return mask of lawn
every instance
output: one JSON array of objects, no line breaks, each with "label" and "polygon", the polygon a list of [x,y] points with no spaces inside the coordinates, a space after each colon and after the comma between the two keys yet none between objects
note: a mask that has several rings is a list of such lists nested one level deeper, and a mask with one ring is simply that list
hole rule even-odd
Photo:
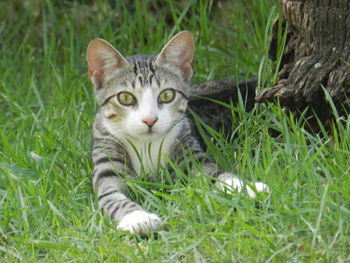
[{"label": "lawn", "polygon": [[[331,136],[325,132],[310,134],[304,129],[305,119],[296,120],[276,105],[257,105],[251,113],[244,112],[242,105],[227,105],[237,117],[232,126],[234,136],[226,137],[209,130],[214,141],[207,150],[225,170],[239,173],[244,180],[266,182],[271,189],[271,194],[251,201],[244,193],[232,195],[218,191],[206,178],[184,173],[171,164],[176,171],[176,179],[168,183],[151,184],[137,179],[128,182],[134,193],[133,197],[146,209],[160,215],[167,222],[159,232],[146,238],[130,235],[116,230],[116,224],[99,212],[91,184],[92,163],[90,158],[92,121],[97,108],[87,71],[85,53],[88,42],[95,37],[102,37],[115,45],[124,55],[157,53],[174,34],[182,30],[192,30],[196,41],[196,70],[193,83],[225,77],[240,79],[258,77],[260,88],[272,86],[278,62],[268,61],[268,43],[272,22],[279,12],[278,0],[221,1],[213,6],[209,1],[106,1],[53,1],[7,0],[0,3],[0,253],[0,262],[350,262],[350,117],[336,117]],[[277,138],[270,137],[268,131],[272,126],[282,134]],[[279,45],[283,47],[283,34]]]}]

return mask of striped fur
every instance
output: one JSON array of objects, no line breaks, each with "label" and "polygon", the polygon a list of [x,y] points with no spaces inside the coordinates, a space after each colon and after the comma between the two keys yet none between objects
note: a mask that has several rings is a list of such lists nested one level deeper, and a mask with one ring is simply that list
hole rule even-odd
[{"label": "striped fur", "polygon": [[[99,207],[118,223],[118,229],[146,234],[158,228],[163,223],[159,217],[144,210],[137,204],[128,198],[127,191],[124,180],[132,177],[156,173],[158,165],[165,166],[167,158],[175,160],[179,166],[185,166],[185,159],[184,150],[190,151],[203,165],[203,171],[210,176],[215,176],[218,172],[216,165],[206,156],[197,140],[192,134],[191,125],[185,114],[190,90],[189,82],[193,72],[192,67],[194,48],[192,35],[188,32],[181,32],[172,39],[157,56],[138,55],[125,58],[106,41],[99,39],[92,40],[89,45],[87,55],[90,76],[95,88],[96,99],[100,107],[94,121],[92,159],[94,164],[93,177],[93,187],[97,192]],[[167,103],[160,101],[160,94],[166,89],[171,89],[174,95]],[[122,92],[129,94],[130,103],[121,100],[119,96]],[[226,172],[224,181],[228,182]],[[237,178],[240,187],[242,182]]]}]

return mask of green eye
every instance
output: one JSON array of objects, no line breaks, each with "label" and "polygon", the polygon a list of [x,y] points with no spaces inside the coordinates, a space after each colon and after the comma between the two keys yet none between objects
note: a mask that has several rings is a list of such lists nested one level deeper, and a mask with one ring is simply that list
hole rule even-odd
[{"label": "green eye", "polygon": [[122,105],[129,106],[134,105],[136,102],[136,98],[131,94],[127,92],[122,92],[117,95],[118,100]]},{"label": "green eye", "polygon": [[172,89],[167,89],[163,90],[159,95],[159,99],[158,97],[159,103],[169,103],[174,100],[175,96],[175,91]]}]

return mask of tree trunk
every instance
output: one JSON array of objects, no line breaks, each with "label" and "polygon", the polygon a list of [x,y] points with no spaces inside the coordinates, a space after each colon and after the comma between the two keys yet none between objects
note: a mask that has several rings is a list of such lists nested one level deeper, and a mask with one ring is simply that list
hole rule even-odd
[{"label": "tree trunk", "polygon": [[[297,114],[308,108],[310,115],[319,117],[323,123],[330,119],[331,109],[327,102],[323,88],[328,92],[340,113],[344,113],[344,105],[349,105],[350,93],[350,0],[281,0],[283,12],[283,19],[288,25],[286,45],[284,50],[277,80],[274,87],[261,90],[256,97],[256,102],[271,102],[280,101],[280,105]],[[270,55],[273,60],[276,56],[277,22],[274,27],[270,50]],[[317,127],[312,127],[316,124],[315,119],[311,124],[311,128],[318,130]]]}]

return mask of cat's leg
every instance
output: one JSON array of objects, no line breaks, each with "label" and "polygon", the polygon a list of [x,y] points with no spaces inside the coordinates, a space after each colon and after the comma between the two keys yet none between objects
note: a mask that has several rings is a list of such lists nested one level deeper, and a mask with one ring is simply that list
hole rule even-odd
[{"label": "cat's leg", "polygon": [[226,192],[233,193],[237,192],[239,193],[245,190],[249,198],[256,198],[258,194],[263,193],[270,193],[270,190],[267,184],[260,182],[254,182],[256,183],[249,182],[245,182],[236,175],[232,173],[223,171],[219,171],[215,163],[214,163],[209,159],[207,158],[203,166],[203,170],[207,175],[214,176],[218,178],[216,185],[219,189]]},{"label": "cat's leg", "polygon": [[261,182],[249,183],[245,183],[236,175],[231,173],[225,172],[221,173],[218,177],[218,182],[215,184],[219,187],[218,188],[222,190],[230,193],[243,191],[245,189],[247,193],[250,198],[256,198],[257,194],[264,193],[270,193],[270,190],[267,184]]},{"label": "cat's leg", "polygon": [[176,157],[179,165],[183,164],[185,160],[183,149],[186,149],[191,151],[198,161],[203,163],[203,172],[207,175],[219,178],[216,184],[222,191],[236,192],[240,192],[245,190],[250,198],[255,198],[257,194],[264,193],[270,193],[270,190],[267,184],[261,182],[251,183],[247,184],[236,175],[235,174],[219,170],[217,166],[206,154],[202,149],[196,138],[189,132],[184,136],[180,139],[181,145],[175,152]]},{"label": "cat's leg", "polygon": [[131,173],[126,165],[123,156],[124,152],[119,152],[117,147],[115,147],[114,142],[107,143],[106,140],[101,141],[95,140],[92,154],[94,166],[93,177],[93,185],[98,197],[98,202],[100,209],[110,215],[112,219],[118,222],[117,229],[134,233],[138,233],[142,235],[146,235],[160,227],[162,224],[162,220],[156,215],[148,212],[143,209],[137,204],[129,199],[126,194],[126,187],[122,180],[121,174]]}]

